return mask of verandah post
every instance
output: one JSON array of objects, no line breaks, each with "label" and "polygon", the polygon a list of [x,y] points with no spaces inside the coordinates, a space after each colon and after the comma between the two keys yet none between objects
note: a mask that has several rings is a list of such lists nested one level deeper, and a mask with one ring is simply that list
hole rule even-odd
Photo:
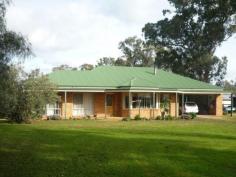
[{"label": "verandah post", "polygon": [[182,93],[182,118],[184,115],[184,93]]},{"label": "verandah post", "polygon": [[155,119],[155,110],[156,106],[155,99],[155,95],[156,95],[154,91],[153,94],[153,119]]},{"label": "verandah post", "polygon": [[178,114],[178,103],[177,105],[178,101],[178,93],[176,91],[176,100],[175,107],[176,105],[175,109],[175,113],[176,119],[179,115]]},{"label": "verandah post", "polygon": [[64,116],[65,120],[67,117],[67,92],[65,90],[64,99],[64,107],[65,105],[64,110],[65,114],[64,112],[65,116],[64,114],[65,118]]},{"label": "verandah post", "polygon": [[129,90],[129,117],[131,117],[132,103],[132,94]]},{"label": "verandah post", "polygon": [[105,91],[104,98],[104,105],[105,107],[104,106],[105,112],[105,118],[107,118],[107,93]]}]

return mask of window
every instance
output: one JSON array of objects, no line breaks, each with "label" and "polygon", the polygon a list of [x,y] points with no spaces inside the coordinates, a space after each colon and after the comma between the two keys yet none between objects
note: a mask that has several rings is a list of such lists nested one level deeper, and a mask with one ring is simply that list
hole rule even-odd
[{"label": "window", "polygon": [[107,95],[106,98],[106,106],[112,106],[112,104],[113,96],[111,95]]},{"label": "window", "polygon": [[77,94],[73,96],[73,109],[79,109],[83,107],[83,95],[81,94]]},{"label": "window", "polygon": [[54,115],[59,116],[61,115],[61,110],[59,106],[59,102],[54,103],[56,104],[47,104],[46,107],[46,115],[49,116],[56,116]]},{"label": "window", "polygon": [[73,97],[73,110],[72,115],[76,117],[77,116],[82,116],[84,115],[83,100],[83,94],[75,94]]},{"label": "window", "polygon": [[129,107],[129,96],[125,96],[125,108],[128,109]]},{"label": "window", "polygon": [[147,93],[147,94],[145,93],[143,94],[133,94],[132,99],[132,104],[133,108],[152,108],[153,104],[153,98],[152,94]]}]

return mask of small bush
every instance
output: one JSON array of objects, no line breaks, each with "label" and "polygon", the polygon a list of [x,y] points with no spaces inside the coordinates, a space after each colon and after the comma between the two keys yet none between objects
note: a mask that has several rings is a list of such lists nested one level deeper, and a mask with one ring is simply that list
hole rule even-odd
[{"label": "small bush", "polygon": [[162,117],[160,116],[158,116],[154,119],[158,120],[162,120]]},{"label": "small bush", "polygon": [[191,119],[195,119],[197,117],[196,113],[190,113],[190,117]]},{"label": "small bush", "polygon": [[143,119],[139,116],[141,115],[136,115],[134,118],[134,120],[141,120]]},{"label": "small bush", "polygon": [[162,116],[158,116],[157,115],[156,120],[171,120],[180,119],[180,117],[177,117],[177,118],[173,116],[169,115],[167,115],[163,117]]},{"label": "small bush", "polygon": [[121,119],[123,120],[121,121],[130,121],[132,119],[129,117],[125,117]]},{"label": "small bush", "polygon": [[225,109],[223,109],[223,115],[227,115],[228,113],[229,112]]},{"label": "small bush", "polygon": [[165,120],[174,120],[174,116],[173,118],[171,115],[167,115],[166,117],[165,115]]},{"label": "small bush", "polygon": [[48,120],[60,120],[62,118],[59,116],[54,115],[52,116],[48,116]]}]

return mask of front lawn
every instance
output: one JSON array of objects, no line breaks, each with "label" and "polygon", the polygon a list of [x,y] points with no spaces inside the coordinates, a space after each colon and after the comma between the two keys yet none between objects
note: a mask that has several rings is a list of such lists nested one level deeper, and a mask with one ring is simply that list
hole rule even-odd
[{"label": "front lawn", "polygon": [[0,176],[3,177],[108,177],[158,177],[162,176],[171,177],[236,177],[236,118],[226,118],[223,120],[215,120],[205,119],[169,121],[133,121],[127,122],[117,121],[92,120],[70,121],[36,121],[31,124],[14,124],[0,123]]}]

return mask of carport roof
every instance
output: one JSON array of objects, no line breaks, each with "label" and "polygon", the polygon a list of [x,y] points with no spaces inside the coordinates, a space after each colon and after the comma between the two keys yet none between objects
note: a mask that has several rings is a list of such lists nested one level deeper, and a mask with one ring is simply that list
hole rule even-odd
[{"label": "carport roof", "polygon": [[98,89],[133,90],[149,90],[172,91],[170,90],[186,91],[211,92],[209,91],[220,92],[224,91],[222,88],[203,82],[199,81],[186,77],[159,69],[157,71],[155,76],[154,69],[150,67],[134,67],[112,66],[101,66],[103,67],[98,67],[90,71],[68,71],[64,70],[58,71],[53,72],[48,75],[49,79],[61,89],[93,89]]}]

